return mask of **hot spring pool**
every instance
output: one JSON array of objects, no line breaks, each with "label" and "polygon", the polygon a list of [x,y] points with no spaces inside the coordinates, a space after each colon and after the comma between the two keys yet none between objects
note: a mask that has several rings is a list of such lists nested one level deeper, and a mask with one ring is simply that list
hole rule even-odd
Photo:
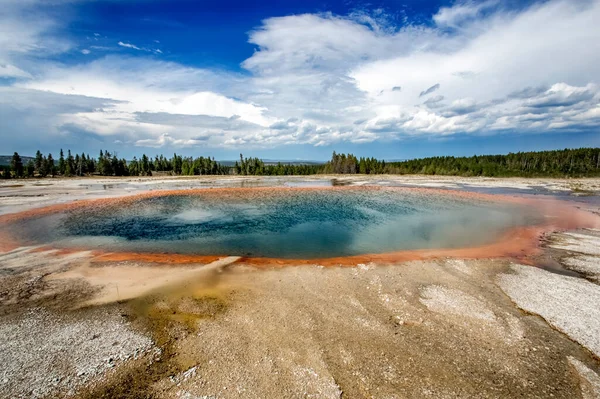
[{"label": "hot spring pool", "polygon": [[191,193],[162,194],[97,203],[67,209],[59,212],[22,220],[12,228],[15,235],[31,244],[51,244],[57,247],[71,247],[112,251],[166,253],[205,255],[233,255],[257,257],[312,259],[430,248],[450,248],[469,247],[493,242],[512,228],[540,223],[542,216],[524,206],[461,196],[430,190],[343,187],[323,189],[228,189],[202,190]]}]

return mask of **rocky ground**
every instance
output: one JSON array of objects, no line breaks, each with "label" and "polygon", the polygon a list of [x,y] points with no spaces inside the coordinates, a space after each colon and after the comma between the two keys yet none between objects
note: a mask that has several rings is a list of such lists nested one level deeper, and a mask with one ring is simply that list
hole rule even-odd
[{"label": "rocky ground", "polygon": [[[509,259],[445,259],[397,264],[362,264],[349,268],[310,266],[256,269],[230,257],[205,265],[163,265],[135,262],[97,262],[90,252],[64,253],[37,248],[22,248],[0,255],[0,397],[149,398],[495,398],[518,397],[541,398],[600,398],[599,231],[581,230],[546,236],[544,254],[530,260],[544,268],[516,263]],[[47,193],[49,201],[63,201],[71,188],[57,187]],[[0,212],[16,209],[16,197],[0,198]],[[94,195],[121,195],[118,188],[97,191]],[[24,201],[19,210],[42,203]],[[78,187],[73,195],[83,195]]]}]

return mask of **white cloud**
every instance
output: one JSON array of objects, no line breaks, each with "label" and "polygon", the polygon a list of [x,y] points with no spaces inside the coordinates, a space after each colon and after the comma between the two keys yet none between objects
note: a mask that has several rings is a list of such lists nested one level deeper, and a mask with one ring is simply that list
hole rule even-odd
[{"label": "white cloud", "polygon": [[129,48],[142,51],[143,49],[134,45],[130,43],[125,43],[121,41],[120,40],[117,44],[122,47]]},{"label": "white cloud", "polygon": [[[395,135],[466,133],[496,129],[504,115],[518,112],[522,104],[506,99],[511,92],[534,86],[549,87],[562,81],[574,88],[584,87],[600,78],[595,66],[600,60],[600,53],[591,51],[600,37],[600,30],[594,21],[600,18],[598,1],[575,5],[566,1],[554,1],[536,5],[519,12],[501,10],[496,0],[482,3],[458,3],[453,7],[439,10],[434,19],[440,28],[461,27],[453,34],[447,35],[436,27],[409,27],[394,31],[365,25],[353,18],[328,15],[304,15],[270,19],[250,35],[250,41],[260,47],[243,65],[255,74],[256,92],[251,98],[266,107],[269,113],[304,119],[330,127],[332,132],[339,131],[360,120],[352,129],[356,138],[366,129],[393,131]],[[548,119],[545,124],[525,122],[513,124],[514,128],[522,128],[540,131],[553,123]],[[440,95],[420,106],[417,99],[438,90]],[[595,108],[597,100],[592,99],[586,106]],[[391,134],[381,135],[377,139],[391,138]],[[403,123],[381,123],[400,119]],[[402,87],[401,91],[394,91],[393,87]]]},{"label": "white cloud", "polygon": [[[511,115],[522,111],[521,107],[533,105],[506,98],[511,93],[531,87],[551,88],[545,97],[585,94],[588,109],[598,105],[597,87],[588,85],[599,80],[600,74],[595,66],[600,62],[600,53],[592,50],[600,38],[600,29],[596,22],[600,17],[600,1],[575,4],[565,1],[553,1],[533,6],[517,14],[498,12],[486,17],[487,30],[481,31],[481,21],[473,22],[476,26],[471,29],[469,23],[463,23],[456,40],[462,44],[456,51],[416,51],[362,64],[353,69],[351,73],[360,88],[368,93],[375,103],[374,107],[388,110],[395,105],[397,114],[408,112],[414,114],[419,123],[409,122],[404,127],[423,132],[448,132],[503,128],[533,129],[539,131],[553,123],[550,119],[544,124],[518,123]],[[450,107],[437,107],[435,116],[423,113],[419,106],[414,105],[423,88],[430,86],[432,80],[440,82],[439,93],[452,103]],[[391,85],[402,85],[402,92],[392,100],[377,95]],[[558,87],[572,94],[549,94]],[[479,113],[471,114],[466,119],[457,115],[475,111]],[[457,122],[471,122],[471,127],[461,125]],[[548,101],[537,97],[529,101]],[[574,122],[566,122],[561,126],[574,125]],[[565,108],[554,112],[568,112]],[[447,120],[442,123],[439,117]]]},{"label": "white cloud", "polygon": [[489,0],[485,1],[472,1],[456,2],[452,7],[441,7],[433,17],[433,21],[440,27],[449,27],[456,28],[466,23],[474,21],[484,12],[498,5],[499,1],[497,0]]},{"label": "white cloud", "polygon": [[25,0],[21,1],[9,0],[4,0],[0,9],[0,77],[9,78],[32,78],[31,73],[27,71],[28,67],[39,58],[60,53],[69,50],[72,44],[67,40],[59,36],[60,25],[44,12],[45,7],[50,6],[55,2],[44,3],[39,0]]},{"label": "white cloud", "polygon": [[[186,116],[208,116],[224,118],[234,118],[229,125],[240,125],[241,120],[254,128],[269,126],[274,120],[263,116],[263,109],[252,104],[230,98],[210,90],[211,86],[205,83],[219,79],[218,75],[206,71],[183,67],[176,64],[147,60],[138,62],[113,56],[100,59],[76,68],[49,68],[42,78],[18,84],[25,89],[39,90],[66,95],[73,95],[116,100],[112,105],[89,112],[65,113],[60,116],[60,123],[72,126],[102,135],[126,134],[138,145],[152,143],[151,139],[135,139],[149,136],[158,138],[165,134],[172,134],[169,139],[155,141],[159,144],[188,145],[194,141],[183,139],[198,135],[206,127],[193,125],[206,120],[197,120],[186,126],[176,125],[176,118],[184,120]],[[156,119],[151,122],[143,122],[138,115],[143,113],[173,115],[172,119],[167,122]],[[216,133],[215,129],[209,131]]]},{"label": "white cloud", "polygon": [[[58,134],[93,134],[94,139],[120,140],[124,145],[153,146],[270,147],[298,143],[320,146],[340,142],[363,143],[415,135],[490,134],[509,129],[521,132],[588,129],[600,127],[600,52],[596,51],[600,38],[600,0],[580,1],[552,0],[519,10],[507,10],[500,1],[459,2],[439,10],[428,25],[394,26],[382,11],[341,16],[329,14],[309,14],[270,18],[250,33],[248,41],[256,46],[254,54],[240,64],[249,72],[245,74],[189,67],[155,59],[163,51],[120,41],[119,46],[140,52],[133,56],[110,55],[110,48],[103,48],[104,58],[87,57],[81,64],[61,64],[54,61],[38,62],[42,55],[79,48],[56,35],[59,22],[37,15],[41,23],[32,28],[21,7],[0,16],[0,77],[16,77],[14,95],[23,99],[39,98],[28,112]],[[65,98],[53,115],[40,101],[51,99]],[[100,106],[83,108],[73,106],[73,98],[90,98]],[[20,114],[4,102],[0,102],[5,119]]]},{"label": "white cloud", "polygon": [[20,69],[13,65],[7,64],[0,64],[0,78],[30,78],[33,76],[27,72]]},{"label": "white cloud", "polygon": [[133,44],[120,41],[117,44],[122,47],[128,48],[140,51],[149,52],[147,53],[161,54],[164,52],[163,51],[159,49],[151,49],[144,47],[139,47]]}]

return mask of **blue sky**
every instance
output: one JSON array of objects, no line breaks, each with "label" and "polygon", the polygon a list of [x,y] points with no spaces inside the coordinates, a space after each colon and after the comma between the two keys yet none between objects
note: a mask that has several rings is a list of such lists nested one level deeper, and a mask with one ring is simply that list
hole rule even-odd
[{"label": "blue sky", "polygon": [[600,24],[600,0],[484,1],[261,1],[123,0],[3,0],[0,15],[0,153],[34,154],[37,149],[55,153],[62,147],[78,152],[118,151],[120,156],[177,152],[188,155],[208,155],[231,160],[239,154],[281,159],[327,159],[333,150],[394,160],[433,155],[465,155],[600,145]]}]

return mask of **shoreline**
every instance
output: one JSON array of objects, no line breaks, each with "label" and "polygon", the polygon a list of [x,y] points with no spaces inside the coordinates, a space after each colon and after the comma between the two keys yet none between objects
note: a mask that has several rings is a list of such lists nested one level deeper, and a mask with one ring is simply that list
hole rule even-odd
[{"label": "shoreline", "polygon": [[[4,228],[20,221],[66,211],[125,205],[152,198],[171,196],[194,196],[199,195],[218,198],[224,200],[233,197],[252,195],[292,195],[297,192],[312,191],[359,191],[370,190],[415,192],[426,195],[435,194],[451,196],[455,198],[532,206],[542,210],[548,221],[544,225],[516,227],[505,233],[495,242],[474,247],[452,248],[437,248],[393,251],[385,253],[371,253],[338,257],[301,259],[240,256],[240,262],[259,267],[317,264],[325,266],[354,266],[358,264],[371,262],[388,263],[445,258],[477,259],[482,258],[516,258],[528,264],[527,258],[539,253],[539,242],[542,236],[549,233],[578,228],[589,228],[600,227],[600,217],[581,210],[564,201],[544,199],[535,199],[494,194],[468,192],[442,188],[402,187],[361,185],[355,186],[306,187],[198,188],[175,190],[156,190],[130,195],[74,201],[0,215],[0,223],[6,224]],[[42,250],[55,250],[61,253],[71,253],[92,251],[94,258],[92,262],[138,261],[169,264],[203,264],[236,254],[214,254],[202,255],[170,253],[107,251],[92,248],[56,247],[50,244],[37,245]],[[0,250],[5,251],[13,250],[25,244],[5,231],[0,231],[1,242]]]}]

